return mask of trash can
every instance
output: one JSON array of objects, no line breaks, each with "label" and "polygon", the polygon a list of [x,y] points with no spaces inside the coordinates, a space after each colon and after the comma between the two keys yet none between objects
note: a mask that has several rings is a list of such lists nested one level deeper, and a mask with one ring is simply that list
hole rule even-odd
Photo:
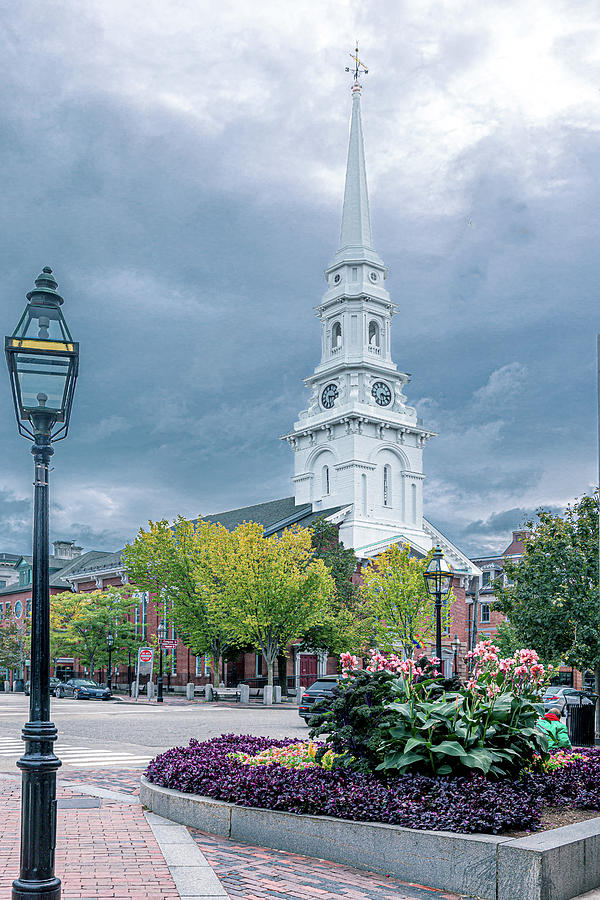
[{"label": "trash can", "polygon": [[568,714],[567,719],[567,726],[570,739],[573,746],[594,746],[595,730],[595,704],[580,705],[567,705]]}]

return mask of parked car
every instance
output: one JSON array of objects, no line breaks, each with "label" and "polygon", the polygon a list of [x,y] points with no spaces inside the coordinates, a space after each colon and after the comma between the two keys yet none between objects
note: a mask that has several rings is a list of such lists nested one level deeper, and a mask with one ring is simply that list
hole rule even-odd
[{"label": "parked car", "polygon": [[596,701],[596,695],[592,693],[578,690],[570,687],[562,686],[551,686],[546,689],[543,698],[544,707],[546,712],[556,707],[560,709],[562,715],[566,715],[568,705],[593,705]]},{"label": "parked car", "polygon": [[[49,680],[50,684],[50,694],[55,696],[56,689],[61,683],[60,679],[51,675]],[[30,680],[26,680],[24,688],[24,692],[28,697],[30,693]]]},{"label": "parked car", "polygon": [[57,698],[72,697],[75,699],[89,699],[108,700],[112,698],[112,693],[107,687],[101,686],[91,679],[73,678],[60,685],[56,688],[56,694]]},{"label": "parked car", "polygon": [[315,702],[324,698],[331,697],[333,688],[336,686],[340,679],[339,675],[320,676],[304,693],[301,698],[301,702],[299,706],[299,714],[309,725],[311,716],[310,709]]}]

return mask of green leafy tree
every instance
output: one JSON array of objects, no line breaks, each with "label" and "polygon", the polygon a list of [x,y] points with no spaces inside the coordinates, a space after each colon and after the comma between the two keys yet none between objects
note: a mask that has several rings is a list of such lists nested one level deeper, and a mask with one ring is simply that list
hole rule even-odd
[{"label": "green leafy tree", "polygon": [[[507,586],[497,589],[499,607],[507,616],[520,642],[535,649],[545,661],[558,661],[582,669],[594,669],[596,692],[600,694],[600,610],[598,564],[598,492],[592,496],[584,496],[566,509],[563,517],[541,509],[537,514],[537,523],[526,523],[532,534],[526,542],[523,555],[517,563],[507,561],[504,567],[508,580]],[[600,703],[596,709],[596,731],[600,735]]]},{"label": "green leafy tree", "polygon": [[125,661],[128,651],[138,644],[133,625],[128,619],[137,601],[129,595],[130,589],[110,588],[110,589],[79,593],[65,592],[50,596],[50,607],[51,645],[54,653],[62,654],[67,653],[80,659],[92,675],[96,669],[108,663],[107,635],[110,630],[114,638],[112,660],[114,664]]},{"label": "green leafy tree", "polygon": [[[386,551],[375,558],[364,572],[363,597],[372,608],[376,618],[375,631],[377,645],[383,650],[388,651],[402,649],[407,657],[412,656],[416,644],[422,646],[434,640],[435,633],[434,612],[434,598],[429,594],[424,577],[424,573],[432,556],[433,550],[423,560],[411,556],[409,545],[392,544]],[[450,625],[449,612],[449,591],[442,609],[442,628]]]},{"label": "green leafy tree", "polygon": [[296,526],[285,530],[281,536],[264,537],[263,527],[255,523],[242,523],[231,534],[233,553],[226,555],[230,569],[225,573],[226,598],[240,643],[250,643],[263,653],[267,666],[268,684],[273,685],[274,663],[278,656],[286,651],[287,646],[298,639],[308,630],[322,623],[328,601],[334,589],[334,582],[322,559],[314,559],[310,530]]},{"label": "green leafy tree", "polygon": [[18,670],[22,675],[26,661],[30,656],[31,634],[30,619],[26,618],[20,623],[11,618],[0,625],[0,668]]},{"label": "green leafy tree", "polygon": [[139,588],[150,592],[163,600],[167,619],[172,619],[178,633],[196,657],[209,653],[213,659],[215,682],[218,681],[221,659],[230,655],[237,644],[236,632],[227,602],[228,588],[227,572],[230,565],[231,545],[230,532],[222,526],[200,520],[196,523],[179,516],[172,526],[165,520],[149,523],[148,529],[141,529],[133,542],[125,547],[123,558],[131,581]]},{"label": "green leafy tree", "polygon": [[332,655],[338,655],[343,652],[361,652],[369,645],[374,631],[374,619],[372,607],[362,595],[358,586],[352,580],[356,570],[357,560],[353,550],[344,548],[339,539],[338,526],[328,522],[323,518],[318,518],[310,526],[312,545],[314,549],[314,557],[323,561],[330,573],[335,587],[330,598],[320,624],[306,631],[302,640],[302,646],[309,649],[325,650]]}]

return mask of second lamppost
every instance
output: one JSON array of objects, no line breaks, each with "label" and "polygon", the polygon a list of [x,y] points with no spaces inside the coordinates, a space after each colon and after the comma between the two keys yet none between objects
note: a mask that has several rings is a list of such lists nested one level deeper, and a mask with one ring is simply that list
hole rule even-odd
[{"label": "second lamppost", "polygon": [[107,635],[108,661],[108,665],[107,686],[110,691],[112,688],[112,655],[114,643],[114,636],[110,630]]},{"label": "second lamppost", "polygon": [[461,646],[461,642],[459,639],[456,633],[451,645],[453,650],[454,656],[454,675],[457,676],[458,674],[458,654],[460,650]]},{"label": "second lamppost", "polygon": [[157,702],[163,703],[163,642],[165,638],[166,629],[163,621],[158,625],[157,634],[159,645],[159,670],[157,686]]},{"label": "second lamppost", "polygon": [[433,556],[424,574],[429,594],[435,596],[436,655],[441,665],[442,657],[442,616],[443,598],[448,594],[451,585],[452,575],[440,547],[436,546]]}]

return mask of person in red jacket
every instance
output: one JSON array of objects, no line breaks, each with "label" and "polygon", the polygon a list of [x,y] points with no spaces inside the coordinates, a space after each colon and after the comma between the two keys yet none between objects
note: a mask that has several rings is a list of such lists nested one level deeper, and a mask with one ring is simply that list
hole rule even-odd
[{"label": "person in red jacket", "polygon": [[536,724],[539,729],[545,732],[548,738],[548,749],[552,750],[560,748],[568,749],[572,749],[566,725],[561,722],[560,715],[560,709],[555,707],[538,720]]}]

